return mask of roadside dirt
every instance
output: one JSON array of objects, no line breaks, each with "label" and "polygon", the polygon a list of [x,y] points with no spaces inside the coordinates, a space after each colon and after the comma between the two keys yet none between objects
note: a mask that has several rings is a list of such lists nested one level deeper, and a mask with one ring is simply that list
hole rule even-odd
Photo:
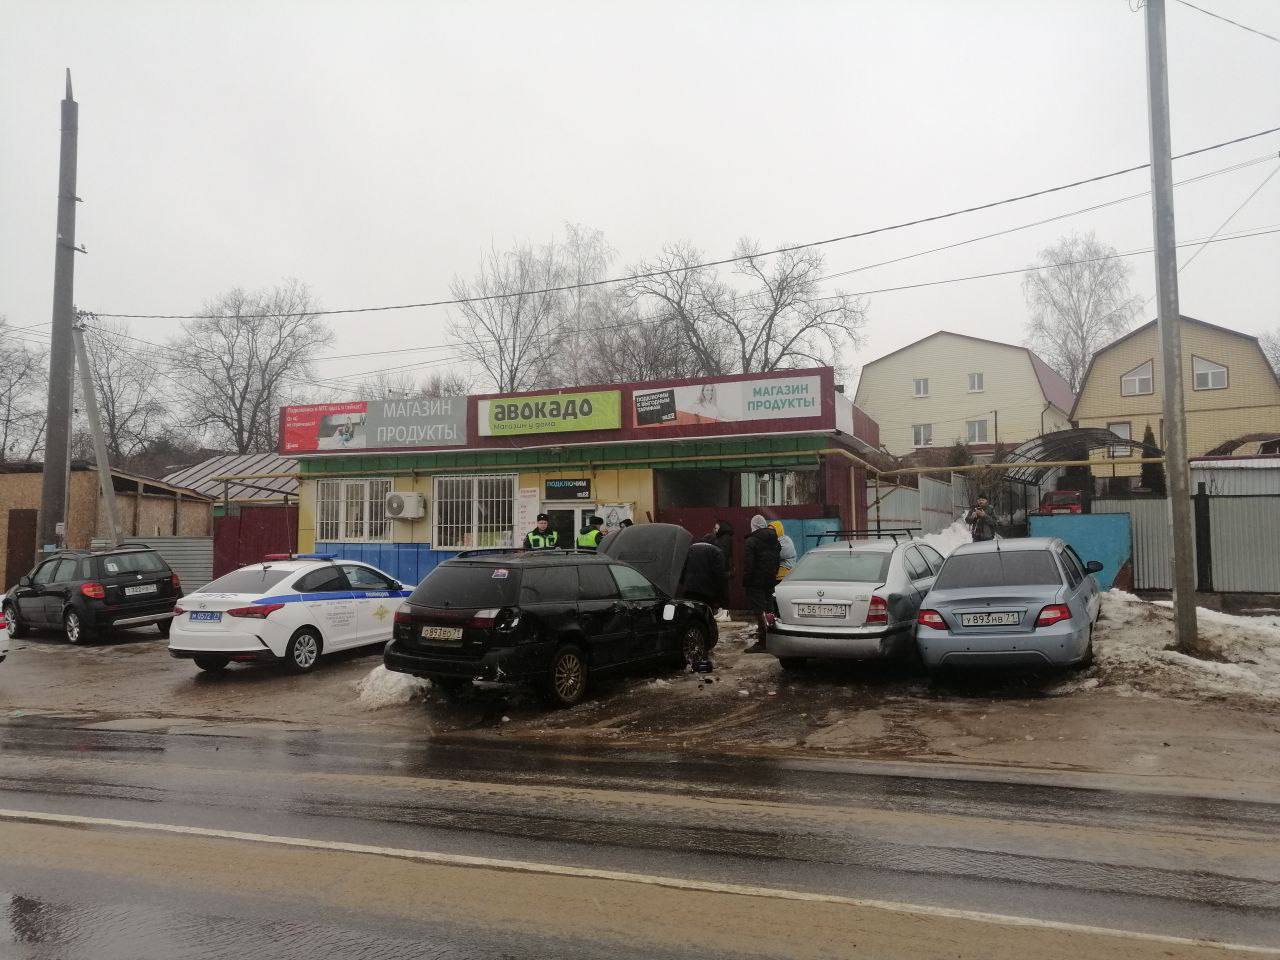
[{"label": "roadside dirt", "polygon": [[304,677],[258,666],[234,666],[221,676],[201,675],[189,662],[172,660],[154,631],[136,631],[104,644],[74,649],[53,635],[14,640],[11,656],[0,668],[0,720],[48,714],[108,728],[186,733],[326,729],[467,741],[473,739],[571,745],[586,744],[693,752],[899,760],[1121,774],[1141,778],[1173,778],[1193,783],[1247,782],[1280,795],[1280,709],[1255,702],[1207,702],[1163,697],[1125,685],[1110,687],[1087,674],[991,675],[937,684],[905,667],[819,664],[795,673],[783,672],[774,657],[745,655],[746,629],[731,624],[716,652],[713,674],[658,674],[601,681],[589,701],[572,710],[549,712],[530,693],[484,688],[453,704],[431,689],[410,703],[370,711],[359,704],[355,684],[381,662],[378,648],[337,655]]}]

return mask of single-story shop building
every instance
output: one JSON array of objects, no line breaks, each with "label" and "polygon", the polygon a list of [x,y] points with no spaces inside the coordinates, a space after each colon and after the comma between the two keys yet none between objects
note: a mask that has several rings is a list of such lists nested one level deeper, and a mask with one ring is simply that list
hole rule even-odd
[{"label": "single-story shop building", "polygon": [[369,561],[411,584],[420,581],[436,564],[462,550],[519,545],[539,513],[547,513],[562,545],[572,547],[579,529],[597,513],[611,530],[623,521],[678,523],[701,537],[718,521],[733,524],[737,560],[753,513],[781,520],[800,552],[816,544],[819,532],[866,527],[865,458],[874,455],[879,442],[877,425],[845,396],[830,367],[687,380],[587,386],[532,393],[429,399],[355,401],[282,408],[280,454],[298,459],[300,479],[298,549]]}]

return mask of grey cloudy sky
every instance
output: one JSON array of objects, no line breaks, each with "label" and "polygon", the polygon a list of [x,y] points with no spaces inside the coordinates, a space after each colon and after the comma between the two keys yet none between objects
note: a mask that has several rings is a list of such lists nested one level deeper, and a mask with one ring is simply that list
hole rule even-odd
[{"label": "grey cloudy sky", "polygon": [[[222,290],[298,277],[330,308],[438,299],[455,273],[470,273],[485,245],[550,238],[566,220],[602,229],[618,253],[617,272],[677,239],[724,257],[743,234],[771,245],[829,237],[1007,196],[1146,161],[1148,151],[1142,17],[1124,0],[949,0],[648,3],[239,2],[0,0],[0,312],[16,325],[49,323],[60,99],[67,65],[81,106],[79,238],[90,252],[76,263],[78,305],[102,312],[190,312]],[[1171,1],[1169,11],[1174,147],[1179,152],[1280,124],[1280,46]],[[1017,343],[1026,316],[1018,275],[869,296],[868,346],[846,361],[856,365],[942,327]],[[1039,248],[1074,227],[1129,251],[1150,245],[1150,208],[1145,199],[838,280],[843,290],[859,291],[1025,266]],[[1279,234],[1212,245],[1182,276],[1183,312],[1255,333],[1280,326]],[[825,248],[828,272],[841,271],[1140,192],[1150,185],[1144,172],[996,210]],[[336,318],[337,354],[445,342],[443,309]],[[1179,238],[1207,237],[1280,160],[1179,188]],[[1176,163],[1178,179],[1278,153],[1280,134]],[[1197,0],[1198,4],[1280,36],[1280,5],[1272,0]],[[1236,218],[1230,229],[1280,225],[1279,175]],[[321,365],[325,376],[449,356],[439,351],[389,360],[332,358]],[[1152,294],[1152,258],[1131,257],[1135,291]],[[163,339],[172,321],[134,321],[137,336]]]}]

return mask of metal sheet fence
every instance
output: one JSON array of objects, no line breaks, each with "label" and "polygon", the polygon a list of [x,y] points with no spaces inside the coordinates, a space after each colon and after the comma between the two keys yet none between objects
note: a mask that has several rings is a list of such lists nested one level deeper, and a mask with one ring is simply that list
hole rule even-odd
[{"label": "metal sheet fence", "polygon": [[[122,539],[121,545],[144,543],[155,550],[179,577],[186,593],[204,586],[213,579],[213,537],[138,537]],[[91,550],[107,549],[108,541],[96,539],[91,542]]]},{"label": "metal sheet fence", "polygon": [[[921,517],[921,496],[919,490],[903,487],[888,487],[881,485],[879,489],[880,498],[878,503],[870,509],[868,518],[871,526],[886,528],[919,527]],[[868,487],[868,502],[874,502],[876,489],[873,485]]]},{"label": "metal sheet fence", "polygon": [[1280,505],[1280,496],[1211,496],[1208,501],[1209,507],[1212,583],[1214,591],[1280,593]]},{"label": "metal sheet fence", "polygon": [[1139,589],[1172,589],[1172,540],[1167,499],[1155,499],[1095,498],[1092,504],[1092,513],[1125,513],[1130,514],[1133,546],[1134,588]]},{"label": "metal sheet fence", "polygon": [[937,532],[944,529],[951,524],[955,516],[952,489],[950,484],[921,475],[919,480],[920,498],[920,526],[925,534]]}]

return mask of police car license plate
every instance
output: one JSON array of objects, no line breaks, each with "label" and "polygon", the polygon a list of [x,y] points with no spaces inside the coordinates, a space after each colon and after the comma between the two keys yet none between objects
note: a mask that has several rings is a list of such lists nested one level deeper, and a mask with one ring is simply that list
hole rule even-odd
[{"label": "police car license plate", "polygon": [[219,622],[223,614],[218,611],[192,611],[189,615],[190,621],[196,621]]},{"label": "police car license plate", "polygon": [[463,634],[462,628],[433,626],[424,626],[422,629],[422,639],[433,640],[456,641],[461,639]]},{"label": "police car license plate", "polygon": [[796,605],[797,616],[807,617],[844,618],[847,613],[847,606],[842,604],[806,604],[802,603]]},{"label": "police car license plate", "polygon": [[986,613],[962,614],[960,619],[963,626],[1015,625],[1020,622],[1020,614],[1016,612],[994,612]]},{"label": "police car license plate", "polygon": [[123,591],[126,596],[131,596],[155,593],[159,590],[157,584],[140,584],[142,585],[126,586]]}]

